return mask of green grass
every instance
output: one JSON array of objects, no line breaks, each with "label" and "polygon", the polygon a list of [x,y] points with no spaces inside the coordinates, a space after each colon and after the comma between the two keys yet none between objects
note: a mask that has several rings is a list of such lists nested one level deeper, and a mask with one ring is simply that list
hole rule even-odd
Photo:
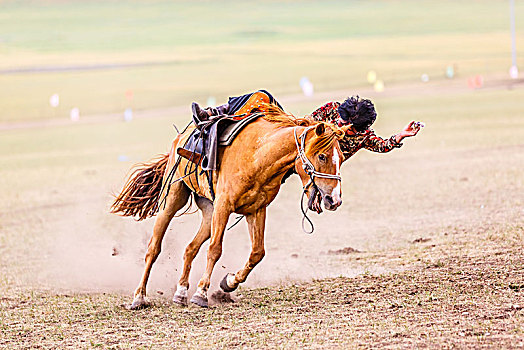
[{"label": "green grass", "polygon": [[[456,65],[458,80],[476,74],[505,75],[510,64],[510,44],[507,2],[489,1],[438,2],[391,1],[263,2],[248,4],[236,1],[226,2],[53,2],[8,2],[1,5],[0,69],[48,66],[155,63],[149,66],[70,72],[0,74],[0,122],[56,118],[67,118],[71,107],[79,107],[82,115],[120,111],[129,106],[140,109],[190,104],[192,100],[205,102],[209,96],[215,96],[219,102],[229,96],[260,88],[266,88],[278,95],[300,93],[298,82],[302,76],[309,76],[318,92],[339,89],[353,90],[366,85],[366,72],[373,68],[387,85],[417,81],[424,72],[434,79],[442,79],[447,65]],[[61,94],[61,106],[55,111],[48,104],[49,96],[54,93]],[[126,90],[133,90],[134,98],[131,103],[124,98]],[[517,3],[517,17],[524,12],[524,5]]]},{"label": "green grass", "polygon": [[[227,44],[244,45],[253,42],[291,42],[315,40],[333,40],[351,37],[393,37],[418,34],[482,33],[508,30],[508,5],[501,1],[475,1],[458,3],[453,1],[288,1],[268,1],[253,3],[234,1],[216,2],[148,1],[103,2],[61,1],[34,2],[6,2],[2,7],[3,37],[7,47],[20,48],[42,52],[101,52],[106,51],[119,52],[140,49],[169,48],[173,49],[186,46]],[[517,10],[521,12],[524,7],[517,3]]]}]

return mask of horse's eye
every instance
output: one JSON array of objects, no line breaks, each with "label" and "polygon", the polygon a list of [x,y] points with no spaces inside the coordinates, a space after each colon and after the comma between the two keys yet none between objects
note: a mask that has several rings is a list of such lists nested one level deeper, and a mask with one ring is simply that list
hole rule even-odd
[{"label": "horse's eye", "polygon": [[320,154],[319,156],[319,160],[323,162],[327,161],[326,160],[326,156],[324,154]]}]

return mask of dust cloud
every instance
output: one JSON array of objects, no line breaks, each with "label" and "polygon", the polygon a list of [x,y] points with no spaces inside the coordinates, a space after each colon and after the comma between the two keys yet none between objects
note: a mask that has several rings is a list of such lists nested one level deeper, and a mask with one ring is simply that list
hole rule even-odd
[{"label": "dust cloud", "polygon": [[[302,217],[299,205],[301,186],[297,177],[289,178],[274,201],[268,208],[265,235],[266,256],[250,275],[244,287],[271,286],[327,277],[346,276],[351,277],[365,272],[380,273],[388,271],[386,266],[349,263],[348,255],[327,254],[331,251],[361,251],[350,254],[378,254],[409,246],[412,241],[421,237],[430,238],[452,227],[472,229],[484,224],[511,220],[510,213],[518,214],[518,199],[513,190],[506,196],[491,196],[497,189],[497,183],[484,183],[481,176],[474,171],[468,154],[464,153],[463,158],[448,160],[445,153],[428,160],[410,158],[409,154],[400,154],[379,160],[353,161],[358,166],[342,168],[344,182],[343,205],[334,212],[309,213],[316,227],[312,235],[305,234],[300,227]],[[65,201],[69,204],[47,212],[40,228],[34,233],[45,238],[45,242],[35,249],[37,270],[32,274],[40,285],[51,288],[76,291],[119,292],[132,294],[141,277],[147,244],[150,239],[154,218],[139,222],[107,213],[111,198],[107,189],[90,189],[87,195]],[[171,297],[181,272],[183,252],[200,225],[200,213],[174,218],[165,235],[160,256],[154,265],[149,279],[148,294]],[[246,224],[244,220],[225,233],[222,257],[215,266],[210,290],[215,291],[225,273],[238,271],[247,261],[251,248]],[[207,242],[202,247],[193,264],[190,279],[190,292],[194,291],[205,267]],[[510,159],[494,158],[496,165],[504,166]],[[440,165],[443,161],[454,162],[445,172]],[[404,172],[391,172],[402,161]],[[471,181],[457,181],[467,173]],[[403,200],[392,200],[400,193],[404,194]],[[369,174],[373,174],[375,181],[369,181]],[[235,222],[235,215],[231,215],[230,223]]]},{"label": "dust cloud", "polygon": [[[42,229],[47,234],[47,243],[40,248],[42,254],[41,261],[35,274],[37,283],[48,288],[76,292],[119,292],[132,294],[142,275],[147,244],[150,239],[155,218],[141,222],[107,213],[111,197],[104,193],[87,198],[79,198],[71,204],[50,216]],[[250,287],[274,285],[332,276],[352,276],[364,272],[345,268],[343,262],[323,254],[330,249],[339,248],[348,242],[339,242],[333,237],[327,239],[322,231],[326,231],[325,223],[318,225],[313,236],[303,233],[301,227],[301,216],[298,205],[299,196],[292,188],[301,188],[297,180],[291,180],[290,188],[269,208],[266,229],[266,256],[251,274],[244,285]],[[183,252],[200,225],[201,214],[198,212],[173,219],[163,240],[162,251],[153,267],[148,286],[148,294],[172,297],[181,272]],[[218,289],[219,282],[227,272],[237,272],[247,261],[251,247],[246,222],[244,220],[225,233],[222,257],[215,266],[210,291]],[[208,244],[206,241],[193,263],[190,279],[190,290],[194,290],[205,268]],[[236,214],[230,217],[230,225],[236,221]]]}]

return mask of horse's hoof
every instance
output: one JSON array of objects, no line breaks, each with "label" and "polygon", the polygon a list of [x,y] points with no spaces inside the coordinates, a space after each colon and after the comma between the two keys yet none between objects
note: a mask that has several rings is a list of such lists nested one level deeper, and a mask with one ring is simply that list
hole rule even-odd
[{"label": "horse's hoof", "polygon": [[188,306],[188,299],[186,295],[186,297],[175,294],[173,297],[173,302],[181,306]]},{"label": "horse's hoof", "polygon": [[207,298],[205,298],[197,294],[196,294],[191,298],[190,302],[204,308],[208,308],[208,302]]},{"label": "horse's hoof", "polygon": [[183,306],[187,306],[188,304],[188,287],[186,286],[177,285],[177,288],[175,293],[173,297],[173,302],[179,305]]},{"label": "horse's hoof", "polygon": [[234,291],[238,288],[237,287],[233,288],[229,287],[228,283],[227,282],[228,276],[234,276],[234,275],[227,273],[229,274],[226,274],[220,283],[220,287],[224,292],[229,293]]},{"label": "horse's hoof", "polygon": [[150,306],[148,302],[146,302],[145,297],[141,295],[139,295],[135,297],[133,301],[127,308],[127,309],[132,310],[137,310],[145,308],[149,306]]}]

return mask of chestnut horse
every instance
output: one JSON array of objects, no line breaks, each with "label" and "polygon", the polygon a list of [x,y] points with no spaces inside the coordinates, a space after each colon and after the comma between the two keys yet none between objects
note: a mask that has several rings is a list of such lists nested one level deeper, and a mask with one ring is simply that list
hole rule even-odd
[{"label": "chestnut horse", "polygon": [[[202,244],[211,237],[207,258],[207,267],[190,302],[203,307],[208,307],[207,294],[213,269],[222,252],[222,244],[224,233],[230,214],[237,213],[245,216],[252,244],[251,253],[245,266],[235,274],[226,274],[220,285],[225,292],[231,292],[244,282],[251,271],[264,257],[264,233],[266,208],[274,199],[279,191],[282,179],[287,172],[295,168],[301,179],[306,193],[309,198],[313,182],[323,199],[326,209],[334,210],[342,204],[340,169],[343,158],[338,142],[345,130],[323,123],[294,117],[272,107],[268,107],[264,117],[251,122],[239,133],[230,146],[219,148],[219,167],[213,174],[212,180],[215,196],[213,203],[207,177],[198,169],[188,174],[186,170],[194,164],[177,155],[176,149],[182,146],[190,135],[192,127],[174,140],[170,153],[148,164],[142,164],[131,176],[112,206],[111,211],[126,216],[137,216],[143,220],[159,211],[145,258],[145,269],[130,308],[135,309],[145,306],[146,286],[152,266],[160,253],[162,240],[171,220],[177,212],[185,206],[194,191],[197,206],[201,209],[203,216],[201,227],[185,250],[183,271],[173,301],[187,306],[189,275],[192,262]],[[173,182],[169,175],[174,172],[177,181]]]}]

